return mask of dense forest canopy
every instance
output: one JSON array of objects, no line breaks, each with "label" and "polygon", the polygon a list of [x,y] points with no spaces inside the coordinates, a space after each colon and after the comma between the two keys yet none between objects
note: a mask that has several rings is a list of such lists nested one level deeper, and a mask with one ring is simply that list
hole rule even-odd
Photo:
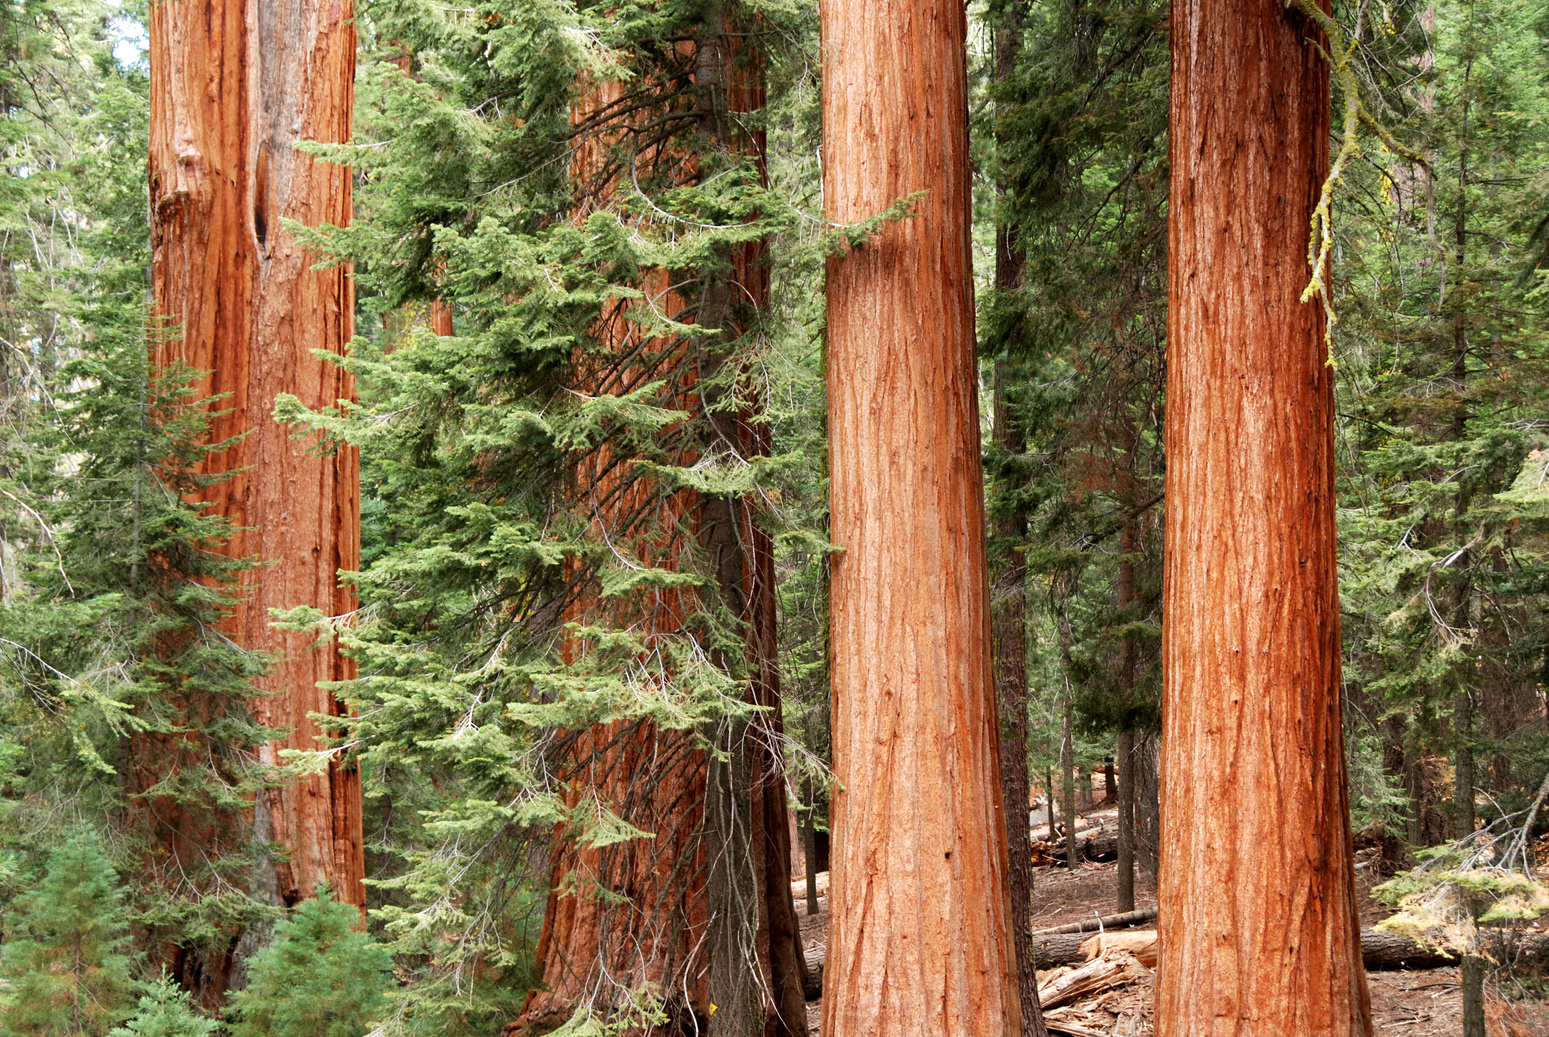
[{"label": "dense forest canopy", "polygon": [[[995,1025],[1037,1034],[1030,862],[1082,869],[1076,828],[1105,779],[1117,813],[1110,910],[1130,912],[1168,859],[1167,781],[1207,780],[1211,759],[1164,764],[1164,548],[1184,474],[1167,424],[1185,386],[1167,384],[1182,221],[1208,218],[1178,194],[1180,86],[1178,24],[1213,6],[1142,0],[973,0],[956,39],[921,30],[920,51],[948,55],[895,82],[875,24],[808,0],[366,0],[292,5],[315,50],[223,22],[223,39],[186,2],[0,1],[0,976],[0,1035],[806,1033],[806,997],[826,989],[824,1033],[850,1034],[870,995],[845,962],[873,961],[876,904],[890,893],[949,912],[964,864],[926,831],[987,818],[984,889],[992,973],[1032,977]],[[1337,534],[1337,607],[1325,610],[1349,808],[1329,830],[1353,834],[1411,927],[1490,967],[1511,997],[1541,993],[1542,952],[1496,953],[1545,910],[1549,682],[1549,5],[1542,0],[1260,6],[1300,49],[1321,150],[1306,146],[1295,261],[1242,273],[1293,285],[1330,379],[1331,527]],[[867,621],[939,604],[975,630],[935,641],[907,687],[958,688],[896,722],[860,709],[917,628]],[[865,855],[834,830],[898,758],[930,804]],[[917,396],[940,424],[873,444],[868,421]],[[829,967],[808,939],[822,871],[834,881]],[[867,864],[909,855],[855,906],[838,900]],[[935,275],[890,272],[902,247],[940,262]],[[895,144],[911,120],[931,121],[928,148]],[[966,372],[954,396],[930,372]],[[1192,183],[1189,200],[1238,196]]]}]

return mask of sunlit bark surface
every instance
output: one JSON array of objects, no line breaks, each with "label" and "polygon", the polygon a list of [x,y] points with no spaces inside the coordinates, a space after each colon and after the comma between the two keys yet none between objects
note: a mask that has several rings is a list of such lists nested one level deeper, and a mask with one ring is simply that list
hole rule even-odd
[{"label": "sunlit bark surface", "polygon": [[834,799],[830,922],[822,1026],[825,1037],[889,1035],[1017,1035],[1021,1025],[1010,908],[990,632],[971,261],[964,6],[956,0],[822,1],[824,193],[829,220],[853,224],[921,190],[915,217],[891,225],[863,247],[829,261],[827,342],[833,539],[832,604]]},{"label": "sunlit bark surface", "polygon": [[[271,417],[277,394],[292,393],[309,407],[327,407],[353,394],[351,379],[312,351],[342,353],[353,332],[353,288],[345,269],[310,270],[317,261],[283,229],[286,218],[311,226],[350,222],[351,173],[297,151],[298,140],[343,141],[350,137],[356,38],[349,0],[263,0],[210,4],[165,0],[150,7],[151,131],[149,168],[152,212],[154,309],[166,336],[157,360],[207,372],[200,389],[220,397],[211,438],[234,443],[207,463],[209,471],[236,473],[207,492],[211,510],[228,518],[235,533],[225,551],[263,563],[244,577],[248,596],[228,625],[240,646],[276,656],[256,704],[259,721],[289,733],[264,749],[265,762],[279,764],[281,748],[319,749],[319,728],[308,714],[340,715],[343,706],[320,682],[351,679],[355,666],[331,646],[314,647],[312,634],[273,631],[269,609],[310,605],[333,617],[352,611],[355,599],[335,575],[359,566],[359,486],[357,453],[347,448],[321,458]],[[364,905],[360,786],[355,768],[335,766],[265,793],[255,811],[259,840],[271,839],[286,850],[273,869],[271,896],[293,903],[326,882],[342,900]]]},{"label": "sunlit bark surface", "polygon": [[1321,306],[1299,301],[1307,281],[1309,221],[1328,167],[1329,76],[1308,23],[1273,0],[1177,0],[1172,9],[1170,280],[1163,666],[1165,684],[1159,892],[1161,955],[1155,1007],[1158,1037],[1369,1035],[1370,1013],[1358,938],[1342,727],[1333,437],[1333,368],[1328,362]]}]

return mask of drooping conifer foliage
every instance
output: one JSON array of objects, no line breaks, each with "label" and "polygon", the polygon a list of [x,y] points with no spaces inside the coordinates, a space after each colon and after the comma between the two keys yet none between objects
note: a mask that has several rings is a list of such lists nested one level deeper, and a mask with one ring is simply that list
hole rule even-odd
[{"label": "drooping conifer foliage", "polygon": [[380,553],[360,580],[363,608],[343,633],[370,676],[350,690],[372,793],[384,806],[423,781],[456,783],[416,841],[384,847],[384,918],[408,945],[436,946],[426,979],[464,990],[493,965],[506,971],[516,992],[540,977],[548,990],[502,1010],[529,1026],[628,1012],[707,1019],[713,1002],[727,1025],[799,1027],[803,970],[792,911],[772,574],[773,503],[793,459],[772,456],[765,406],[772,388],[766,238],[799,230],[800,215],[766,188],[764,82],[782,36],[803,28],[788,10],[661,3],[614,9],[519,5],[466,19],[408,7],[379,30],[410,61],[382,60],[367,71],[365,132],[385,139],[331,152],[365,173],[358,226],[322,239],[334,256],[351,258],[371,306],[384,314],[431,293],[451,304],[457,335],[414,334],[358,347],[350,366],[363,387],[359,408],[308,420],[362,448]]}]

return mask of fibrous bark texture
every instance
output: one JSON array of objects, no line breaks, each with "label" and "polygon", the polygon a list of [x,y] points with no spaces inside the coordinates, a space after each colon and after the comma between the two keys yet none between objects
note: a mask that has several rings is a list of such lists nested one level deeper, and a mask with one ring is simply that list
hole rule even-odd
[{"label": "fibrous bark texture", "polygon": [[[233,444],[207,461],[208,471],[235,473],[208,491],[210,509],[230,520],[234,535],[223,551],[262,563],[244,577],[245,598],[228,625],[238,645],[276,657],[254,706],[259,721],[287,733],[262,751],[266,763],[279,764],[281,748],[318,749],[320,730],[308,714],[341,715],[342,704],[318,683],[351,679],[356,669],[333,645],[315,646],[312,634],[273,631],[269,609],[312,606],[333,617],[354,609],[354,593],[338,584],[337,572],[359,568],[358,453],[348,446],[321,458],[271,416],[278,393],[293,393],[306,407],[327,408],[354,393],[350,377],[312,351],[343,352],[353,333],[353,289],[346,269],[311,270],[316,260],[283,229],[286,218],[311,226],[350,222],[351,172],[298,151],[297,141],[339,142],[350,137],[356,37],[350,0],[242,0],[213,4],[165,0],[150,11],[151,135],[149,156],[155,313],[168,327],[157,361],[206,372],[200,391],[217,396],[211,439]],[[364,905],[360,786],[355,767],[335,765],[262,794],[256,826],[287,851],[274,867],[275,892],[288,903],[309,896],[325,881],[343,901]]]},{"label": "fibrous bark texture", "polygon": [[958,0],[822,0],[824,187],[828,217],[853,224],[922,189],[914,217],[888,226],[862,247],[829,261],[827,276],[832,538],[840,548],[832,572],[833,818],[831,913],[822,1025],[824,1035],[1021,1034],[1021,1020],[1010,919],[996,712],[992,679],[970,255],[964,9]]},{"label": "fibrous bark texture", "polygon": [[[621,458],[600,450],[587,458],[576,477],[591,500],[598,534],[670,569],[697,548],[714,584],[700,592],[652,592],[650,600],[609,604],[583,595],[571,615],[625,625],[666,638],[694,637],[706,611],[716,609],[742,631],[743,660],[711,648],[716,665],[746,674],[750,701],[762,709],[751,718],[728,718],[697,733],[661,730],[647,720],[584,731],[562,754],[571,796],[593,795],[621,818],[654,836],[595,849],[560,842],[538,951],[545,989],[534,993],[505,1033],[544,1033],[582,1010],[617,1023],[631,991],[653,990],[669,1022],[663,1032],[785,1037],[805,1033],[805,970],[790,884],[791,850],[783,768],[772,541],[755,522],[751,501],[682,490],[663,496]],[[757,422],[757,398],[735,398],[736,377],[722,370],[733,342],[769,301],[763,242],[752,242],[727,257],[732,272],[702,277],[697,300],[671,290],[659,271],[645,287],[672,319],[717,327],[722,334],[696,340],[654,339],[641,343],[623,302],[607,308],[595,335],[604,345],[581,375],[588,393],[624,393],[664,378],[663,404],[699,415],[678,463],[692,465],[707,452],[743,457],[769,453],[768,427]],[[754,112],[764,104],[762,77],[756,62],[739,59],[717,6],[692,50],[695,85],[708,102],[702,120],[707,142],[764,159],[763,134],[732,139],[729,113]],[[578,220],[612,193],[603,137],[578,147],[572,170],[584,198]],[[621,84],[607,82],[588,92],[572,116],[578,126],[620,100]],[[698,157],[664,149],[652,174],[672,166],[693,177]]]},{"label": "fibrous bark texture", "polygon": [[1308,228],[1328,165],[1329,76],[1307,22],[1272,0],[1177,0],[1172,9],[1170,288],[1168,365],[1162,825],[1159,901],[1162,953],[1155,1007],[1158,1037],[1311,1034],[1370,1035],[1370,1011],[1358,937],[1341,715],[1338,598],[1334,527],[1333,368],[1327,361],[1322,308],[1299,298],[1308,279]]}]

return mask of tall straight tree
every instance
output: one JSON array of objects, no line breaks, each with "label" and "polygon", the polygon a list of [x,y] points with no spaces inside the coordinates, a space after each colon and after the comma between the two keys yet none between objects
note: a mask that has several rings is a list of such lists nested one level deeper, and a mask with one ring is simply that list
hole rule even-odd
[{"label": "tall straight tree", "polygon": [[[1031,918],[1032,870],[1029,813],[1027,630],[1026,603],[1028,576],[1025,558],[1019,553],[1028,529],[1027,508],[1015,497],[996,522],[1001,558],[992,610],[994,676],[1001,721],[1001,780],[1007,826],[1009,865],[1008,882],[1023,1030],[1027,1037],[1047,1037],[1038,1000],[1038,987]],[[1019,7],[1013,3],[991,13],[994,20],[994,75],[998,91],[1009,94],[1021,51],[1023,21]],[[1026,258],[1018,224],[1008,216],[1002,216],[996,235],[994,286],[996,297],[1021,289]],[[1013,419],[1006,393],[1009,377],[1004,360],[997,359],[994,370],[993,437],[1007,464],[1026,451],[1025,435]],[[996,147],[1007,145],[1004,124],[996,124]],[[1012,495],[1020,488],[1014,473],[1007,481]],[[997,188],[1005,204],[1005,171]]]},{"label": "tall straight tree", "polygon": [[[169,333],[159,360],[207,372],[201,393],[220,397],[211,437],[232,445],[207,461],[212,471],[237,473],[211,490],[209,506],[236,530],[225,551],[261,563],[246,576],[247,597],[229,622],[236,643],[276,659],[261,686],[257,720],[284,733],[264,749],[265,762],[279,765],[281,749],[317,750],[319,727],[310,714],[340,715],[342,704],[318,683],[351,679],[355,666],[331,645],[315,645],[313,634],[273,630],[269,609],[311,606],[332,617],[351,612],[355,596],[339,584],[337,572],[359,568],[359,455],[348,446],[322,457],[271,416],[278,394],[290,393],[312,408],[328,408],[353,393],[350,377],[312,351],[343,352],[353,333],[353,289],[345,268],[312,270],[316,260],[287,231],[283,222],[347,225],[351,214],[351,172],[298,151],[299,141],[344,142],[351,134],[356,37],[351,0],[254,0],[211,5],[171,0],[150,7],[151,116],[150,139],[154,311]],[[334,762],[320,773],[276,786],[255,804],[255,836],[284,847],[285,856],[256,880],[269,898],[293,904],[326,881],[342,901],[364,905],[361,796],[357,770]]]},{"label": "tall straight tree", "polygon": [[[587,589],[571,608],[577,622],[607,612],[618,627],[650,628],[660,642],[693,638],[720,671],[745,674],[747,699],[758,713],[718,717],[693,733],[648,722],[614,722],[573,734],[567,770],[573,797],[592,794],[650,837],[592,847],[572,829],[556,851],[539,951],[544,989],[533,993],[506,1034],[541,1033],[577,1015],[619,1024],[644,988],[661,992],[661,1010],[679,1030],[780,1037],[805,1032],[805,967],[790,885],[790,851],[783,762],[774,750],[781,738],[772,545],[747,494],[656,488],[627,458],[598,450],[584,456],[577,484],[598,503],[591,519],[601,539],[635,543],[655,527],[658,566],[688,567],[697,546],[708,579],[698,594],[656,589],[642,598],[608,597]],[[763,181],[766,145],[763,132],[740,129],[766,103],[761,55],[738,44],[736,7],[714,3],[703,10],[680,9],[694,43],[667,50],[680,75],[657,69],[635,83],[589,84],[572,111],[573,126],[596,127],[573,152],[572,176],[578,186],[577,223],[617,205],[620,182],[687,184],[751,162]],[[600,345],[585,392],[625,394],[659,377],[662,400],[697,416],[677,438],[685,467],[769,454],[756,396],[743,391],[737,347],[768,307],[770,285],[762,237],[727,245],[697,272],[697,294],[675,291],[666,272],[650,274],[644,287],[674,320],[718,330],[697,337],[653,336],[641,342],[625,301],[608,306],[592,333]],[[676,110],[692,112],[698,134],[678,136],[650,157],[631,155],[628,173],[619,172],[617,141]],[[592,886],[627,892],[627,899],[593,895]],[[696,535],[691,546],[681,534],[691,513]],[[680,85],[691,68],[692,91]]]},{"label": "tall straight tree", "polygon": [[1370,1008],[1359,945],[1341,708],[1341,664],[1334,517],[1333,370],[1324,341],[1325,312],[1316,302],[1304,303],[1310,221],[1328,171],[1329,79],[1311,24],[1273,0],[1177,0],[1172,9],[1170,296],[1168,352],[1162,827],[1159,891],[1161,956],[1155,1012],[1158,1036],[1371,1034]]},{"label": "tall straight tree", "polygon": [[830,221],[853,225],[920,191],[912,218],[889,225],[864,245],[829,261],[827,334],[831,472],[831,536],[840,549],[832,570],[833,831],[831,915],[822,1028],[824,1035],[1020,1034],[1022,1022],[1016,977],[990,636],[971,263],[965,10],[957,0],[880,0],[867,4],[821,0],[824,195]]}]

